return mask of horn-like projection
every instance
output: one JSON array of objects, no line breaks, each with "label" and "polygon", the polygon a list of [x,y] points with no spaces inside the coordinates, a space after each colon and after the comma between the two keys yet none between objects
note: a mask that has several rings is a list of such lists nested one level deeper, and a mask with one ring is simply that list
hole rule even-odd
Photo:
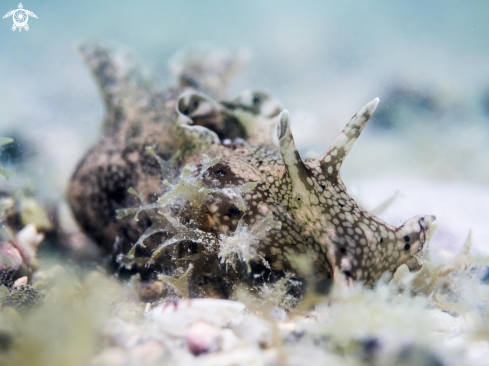
[{"label": "horn-like projection", "polygon": [[151,102],[151,96],[156,90],[150,73],[145,70],[139,63],[135,56],[130,51],[122,49],[120,46],[112,46],[94,41],[90,41],[80,46],[79,50],[85,60],[90,67],[99,85],[105,101],[107,112],[107,118],[104,127],[104,134],[111,134],[118,131],[122,122],[126,118],[128,114],[134,114],[134,110],[143,109]]},{"label": "horn-like projection", "polygon": [[306,167],[302,161],[294,141],[290,128],[290,119],[288,110],[283,110],[279,116],[279,120],[277,132],[277,136],[279,141],[279,146],[282,157],[293,187],[293,194],[298,196],[297,199],[303,199],[308,197],[306,184],[309,173]]},{"label": "horn-like projection", "polygon": [[232,52],[204,44],[192,46],[182,50],[174,56],[170,63],[170,70],[177,80],[181,89],[186,90],[190,89],[195,91],[199,90],[217,99],[224,99],[226,88],[236,73],[242,69],[247,62],[247,55],[243,52]]},{"label": "horn-like projection", "polygon": [[354,115],[338,137],[333,143],[326,153],[316,159],[323,171],[325,175],[338,175],[339,171],[344,160],[347,155],[368,121],[374,112],[379,102],[379,98],[376,98],[368,103]]}]

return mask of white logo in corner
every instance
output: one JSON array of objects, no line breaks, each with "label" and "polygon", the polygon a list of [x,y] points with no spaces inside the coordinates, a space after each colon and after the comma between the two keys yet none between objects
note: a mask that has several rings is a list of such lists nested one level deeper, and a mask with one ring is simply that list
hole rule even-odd
[{"label": "white logo in corner", "polygon": [[23,5],[19,2],[18,8],[9,12],[3,17],[4,19],[8,17],[13,16],[13,21],[12,30],[14,31],[18,28],[20,33],[23,27],[27,32],[29,29],[28,23],[29,15],[37,19],[38,18],[33,12],[23,9]]}]

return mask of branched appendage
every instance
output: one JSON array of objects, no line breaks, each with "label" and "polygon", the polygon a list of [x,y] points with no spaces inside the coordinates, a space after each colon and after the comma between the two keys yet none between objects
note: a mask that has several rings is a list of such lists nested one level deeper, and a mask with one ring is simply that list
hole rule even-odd
[{"label": "branched appendage", "polygon": [[158,247],[153,253],[151,257],[151,261],[156,260],[166,247],[179,243],[183,241],[188,241],[203,245],[205,247],[207,246],[212,247],[217,245],[218,241],[214,235],[208,233],[196,228],[191,228],[187,226],[182,224],[179,220],[168,215],[168,214],[159,213],[167,219],[170,223],[172,227],[172,231],[174,231],[175,235],[158,246]]},{"label": "branched appendage", "polygon": [[248,272],[251,272],[250,261],[259,258],[267,267],[268,265],[264,258],[258,254],[258,247],[261,241],[267,234],[271,230],[277,230],[281,228],[282,223],[274,220],[270,210],[265,217],[251,226],[244,224],[243,220],[240,220],[236,229],[232,235],[223,234],[219,236],[219,249],[218,256],[222,264],[226,264],[226,267],[231,266],[234,270],[237,261],[241,261],[247,264]]},{"label": "branched appendage", "polygon": [[202,158],[201,161],[202,167],[200,171],[199,178],[200,179],[202,179],[204,173],[210,168],[214,166],[218,163],[219,163],[220,159],[219,157],[211,158],[207,155],[206,154],[202,154]]},{"label": "branched appendage", "polygon": [[153,146],[146,146],[145,150],[152,156],[156,159],[160,167],[161,171],[163,177],[168,176],[170,176],[171,171],[173,167],[172,161],[170,160],[165,160],[163,159],[158,155],[156,153]]},{"label": "branched appendage", "polygon": [[[197,217],[207,195],[211,193],[221,193],[227,196],[231,202],[244,212],[249,208],[241,195],[251,192],[256,187],[256,183],[250,182],[236,187],[220,189],[212,189],[203,187],[203,174],[221,160],[217,157],[211,158],[203,153],[201,161],[201,168],[199,174],[194,174],[197,169],[186,165],[182,170],[179,182],[174,185],[164,179],[163,184],[171,188],[154,203],[146,205],[141,196],[132,187],[128,191],[140,200],[141,204],[138,208],[126,208],[117,210],[117,217],[122,218],[135,213],[134,219],[138,221],[138,216],[141,211],[147,211],[153,224],[148,228],[128,252],[128,259],[134,258],[137,246],[145,247],[144,241],[151,236],[158,233],[166,232],[173,233],[172,237],[159,245],[152,254],[150,262],[154,262],[161,254],[165,248],[183,241],[189,241],[202,244],[204,248],[217,247],[219,240],[213,235],[196,228],[189,227],[181,223],[180,219],[173,217],[167,212],[158,211],[154,214],[155,210],[163,209],[174,202],[177,198],[181,198],[190,203],[192,217]],[[257,238],[264,231],[271,227],[276,227],[271,217],[266,217],[250,235]],[[167,167],[166,162],[155,154],[151,147],[147,149],[155,156],[163,170]]]},{"label": "branched appendage", "polygon": [[[191,174],[196,170],[188,165],[183,168],[179,182],[174,186],[165,179],[162,183],[171,188],[154,203],[146,205],[141,196],[131,187],[128,191],[139,199],[141,203],[140,207],[120,209],[116,211],[118,219],[135,213],[134,219],[138,221],[138,216],[141,211],[146,211],[154,214],[154,210],[162,209],[173,202],[176,198],[181,197],[191,202],[192,206],[196,210],[200,208],[207,194],[215,192],[215,190],[203,188],[201,175],[194,177]],[[136,249],[138,245],[145,247],[144,242],[147,238],[157,233],[164,232],[173,231],[175,235],[157,248],[152,257],[152,261],[159,255],[164,248],[182,240],[190,240],[190,237],[194,238],[206,237],[202,231],[185,231],[181,229],[186,227],[180,224],[176,219],[172,218],[165,213],[158,212],[158,215],[151,214],[152,226],[148,228],[130,250],[128,254],[129,258],[134,257]],[[202,162],[203,168],[205,170],[216,164],[219,160],[218,158],[212,159],[205,155]],[[161,166],[165,167],[165,163],[163,159],[154,154]]]},{"label": "branched appendage", "polygon": [[[116,211],[117,219],[121,219],[130,215],[134,214],[135,221],[139,221],[139,213],[143,211],[147,211],[161,207],[157,203],[149,204],[146,203],[141,195],[132,187],[128,188],[128,193],[129,193],[137,197],[140,202],[141,203],[139,207],[118,209]],[[151,218],[151,213],[150,216]]]},{"label": "branched appendage", "polygon": [[[206,170],[219,162],[219,158],[210,159],[207,155],[203,154],[202,163],[203,167],[201,173],[197,178],[191,175],[196,169],[189,166],[184,167],[179,181],[175,186],[164,179],[163,184],[171,188],[154,203],[148,204],[143,200],[142,196],[131,187],[127,191],[137,197],[141,203],[140,207],[130,208],[125,208],[116,210],[117,218],[120,219],[130,215],[135,214],[134,219],[138,221],[139,212],[163,208],[179,196],[189,200],[197,208],[201,206],[207,194],[214,192],[217,190],[202,188],[202,175]],[[168,169],[168,163],[156,154],[152,147],[145,148],[155,157],[163,170]]]},{"label": "branched appendage", "polygon": [[220,189],[219,191],[226,195],[230,200],[230,202],[236,206],[240,210],[244,212],[248,209],[248,207],[243,197],[246,193],[250,193],[257,186],[257,182],[249,182],[242,185],[226,188]]},{"label": "branched appendage", "polygon": [[193,177],[192,174],[196,169],[187,165],[183,168],[180,180],[176,185],[173,185],[166,180],[163,181],[163,184],[171,188],[169,191],[160,197],[157,201],[160,207],[164,207],[180,196],[190,201],[195,210],[199,209],[208,193],[214,192],[216,190],[205,188],[203,186],[202,179],[198,177]]},{"label": "branched appendage", "polygon": [[170,285],[184,298],[189,298],[188,283],[188,279],[189,275],[193,268],[193,264],[190,264],[188,268],[183,275],[178,278],[174,278],[174,277],[162,274],[158,275],[158,279],[164,283]]}]

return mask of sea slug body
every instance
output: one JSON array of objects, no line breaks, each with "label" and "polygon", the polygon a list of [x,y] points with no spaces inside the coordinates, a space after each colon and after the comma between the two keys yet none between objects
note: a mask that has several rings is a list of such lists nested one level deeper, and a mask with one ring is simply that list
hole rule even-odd
[{"label": "sea slug body", "polygon": [[[349,282],[358,281],[371,285],[383,275],[390,276],[405,262],[412,269],[417,266],[415,255],[423,248],[430,223],[436,218],[428,215],[411,218],[399,227],[389,225],[359,206],[348,193],[339,173],[342,164],[379,102],[377,98],[368,103],[355,114],[329,149],[318,158],[304,160],[299,155],[290,129],[291,119],[279,102],[262,92],[246,91],[234,100],[216,102],[213,97],[223,99],[225,86],[239,63],[228,53],[201,55],[201,59],[188,58],[180,63],[177,73],[179,85],[162,92],[157,90],[150,75],[146,74],[130,54],[117,47],[108,47],[98,43],[88,43],[80,49],[99,82],[107,107],[104,137],[83,159],[73,175],[68,192],[69,202],[80,225],[107,253],[115,255],[131,252],[142,264],[141,271],[173,274],[178,267],[178,258],[194,263],[195,277],[204,288],[211,261],[221,275],[231,270],[217,250],[225,238],[250,233],[250,244],[242,253],[237,249],[227,253],[241,253],[242,260],[263,262],[274,271],[297,272],[293,256],[302,255],[309,257],[317,279],[334,279],[344,275]],[[131,215],[118,220],[115,212],[138,206],[138,222]],[[278,147],[274,144],[272,133],[277,135]],[[192,296],[209,296],[201,292]]]}]

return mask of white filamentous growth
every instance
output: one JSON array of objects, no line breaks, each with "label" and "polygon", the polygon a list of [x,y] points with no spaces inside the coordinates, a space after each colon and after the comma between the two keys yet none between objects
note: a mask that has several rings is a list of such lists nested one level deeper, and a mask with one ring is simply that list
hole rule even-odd
[{"label": "white filamentous growth", "polygon": [[246,262],[249,268],[249,261],[256,257],[257,257],[257,248],[259,244],[259,238],[252,234],[247,225],[243,224],[240,220],[236,229],[236,230],[232,236],[224,235],[220,235],[220,246],[218,256],[221,262],[226,264],[226,267],[230,265],[234,270],[237,261],[241,261]]},{"label": "white filamentous growth", "polygon": [[234,270],[237,261],[242,261],[246,263],[249,271],[251,270],[249,262],[255,258],[261,258],[258,254],[257,249],[260,242],[260,238],[264,236],[268,230],[277,229],[281,228],[281,223],[274,220],[271,212],[269,211],[265,217],[250,228],[249,226],[240,221],[233,235],[232,236],[224,235],[220,235],[219,250],[218,256],[221,262],[227,266],[231,266]]}]

